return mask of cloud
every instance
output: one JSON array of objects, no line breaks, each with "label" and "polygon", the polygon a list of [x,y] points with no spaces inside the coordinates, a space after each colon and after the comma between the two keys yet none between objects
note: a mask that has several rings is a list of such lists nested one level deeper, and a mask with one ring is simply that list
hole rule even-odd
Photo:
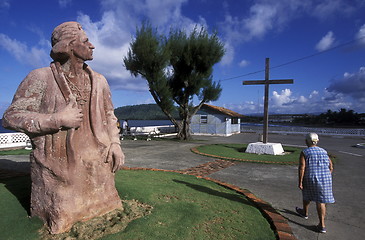
[{"label": "cloud", "polygon": [[65,8],[70,5],[72,4],[72,0],[58,0],[59,5],[61,8]]},{"label": "cloud", "polygon": [[361,67],[358,72],[354,73],[345,73],[343,77],[343,78],[333,80],[327,90],[331,93],[337,93],[344,94],[344,95],[352,97],[354,99],[359,102],[365,103],[365,67]]},{"label": "cloud", "polygon": [[332,47],[335,41],[334,35],[332,31],[329,31],[316,45],[316,50],[321,51],[319,52],[324,51]]},{"label": "cloud", "polygon": [[[266,37],[269,34],[273,34],[282,31],[291,24],[293,20],[306,16],[313,17],[321,20],[325,20],[336,15],[344,15],[349,16],[365,4],[363,0],[355,0],[350,2],[346,0],[328,0],[320,1],[310,0],[306,1],[298,0],[279,0],[275,1],[269,0],[258,0],[256,1],[251,1],[255,4],[248,6],[247,14],[240,17],[236,17],[229,12],[229,6],[227,3],[223,4],[223,9],[225,12],[225,19],[218,24],[220,33],[223,34],[223,39],[228,42],[233,50],[233,52],[237,45],[247,42]],[[334,43],[333,32],[322,41],[327,41],[318,46],[321,49],[327,48]]]},{"label": "cloud", "polygon": [[220,62],[221,65],[225,66],[231,64],[234,59],[235,53],[233,46],[228,42],[225,42],[224,44],[225,54]]},{"label": "cloud", "polygon": [[356,39],[359,39],[361,45],[365,47],[365,23],[364,26],[363,24],[356,35]]},{"label": "cloud", "polygon": [[[77,21],[81,23],[91,42],[95,45],[94,56],[94,60],[87,63],[95,70],[106,76],[110,85],[113,90],[122,89],[137,91],[144,91],[149,90],[145,79],[137,78],[131,76],[130,72],[126,70],[123,64],[123,59],[126,55],[131,41],[137,27],[140,26],[142,21],[147,20],[151,22],[152,26],[157,26],[160,33],[168,34],[171,27],[176,27],[184,29],[188,32],[193,30],[197,26],[203,26],[208,30],[206,20],[200,16],[196,22],[182,15],[181,8],[188,0],[126,0],[122,1],[116,0],[100,0],[102,16],[100,20],[94,21],[87,15],[81,12],[78,13]],[[33,46],[29,46],[15,39],[10,38],[4,34],[0,34],[0,46],[10,53],[20,62],[36,67],[42,67],[49,64],[51,60],[49,56],[50,47],[49,40],[45,39],[42,32],[36,27],[30,27],[29,30],[37,35],[40,39],[37,45]],[[59,7],[66,7],[72,4],[72,0],[58,0]],[[228,62],[233,60],[226,57]]]},{"label": "cloud", "polygon": [[294,100],[296,100],[291,97],[292,93],[290,89],[285,89],[280,92],[282,93],[279,93],[275,91],[273,91],[273,94],[271,100],[271,104],[274,106],[281,106],[286,105],[293,102]]},{"label": "cloud", "polygon": [[346,0],[322,0],[324,1],[319,1],[319,4],[313,4],[313,8],[311,11],[314,16],[320,19],[325,20],[332,17],[336,16],[336,14],[346,15],[350,15],[356,10],[357,6],[363,4],[359,1],[350,2]]},{"label": "cloud", "polygon": [[259,109],[263,110],[262,109],[263,105],[258,106],[256,102],[255,104],[253,101],[245,101],[245,102],[240,104],[234,103],[223,104],[223,107],[234,111],[240,113],[245,114],[258,113],[260,112]]},{"label": "cloud", "polygon": [[10,1],[8,0],[1,0],[0,3],[0,10],[6,10],[10,8]]},{"label": "cloud", "polygon": [[51,43],[50,39],[46,39],[44,33],[38,26],[32,25],[31,26],[27,26],[27,29],[38,36],[39,38],[38,44],[40,48],[41,47],[45,49],[51,49]]},{"label": "cloud", "polygon": [[[365,112],[365,107],[364,102],[356,101],[355,102],[344,93],[334,92],[324,88],[322,91],[314,90],[307,96],[299,95],[299,96],[290,89],[284,89],[279,92],[273,91],[270,96],[269,103],[269,112],[279,114],[289,114],[312,113],[321,113],[325,112],[329,109],[337,112],[340,108],[351,109],[357,112]],[[254,114],[259,113],[263,114],[263,102],[255,103],[252,101],[247,101],[238,104],[234,103],[226,103],[222,105],[227,108],[245,115],[246,114]]]},{"label": "cloud", "polygon": [[95,46],[94,53],[94,60],[88,63],[92,68],[106,77],[110,85],[113,90],[122,89],[143,91],[141,90],[147,90],[146,81],[140,78],[131,77],[130,73],[125,68],[123,65],[123,57],[126,56],[129,47],[129,43],[131,39],[130,32],[126,31],[119,26],[118,23],[117,17],[114,12],[108,11],[110,12],[105,12],[101,20],[97,22],[93,22],[87,15],[80,14],[77,20],[83,27],[89,38],[91,43]]},{"label": "cloud", "polygon": [[187,0],[163,0],[157,1],[151,0],[147,0],[145,4],[141,4],[140,6],[143,6],[144,9],[148,18],[152,21],[155,26],[163,25],[168,24],[171,20],[173,24],[178,19],[185,21],[192,22],[191,20],[182,16],[181,12],[181,8],[182,4],[187,2]]},{"label": "cloud", "polygon": [[319,95],[319,92],[316,90],[312,91],[312,92],[309,96],[310,99],[315,98]]},{"label": "cloud", "polygon": [[326,89],[325,89],[322,96],[320,102],[319,100],[319,105],[322,101],[323,106],[325,106],[325,108],[333,110],[338,110],[342,108],[348,109],[352,109],[353,111],[354,107],[356,111],[364,111],[364,107],[354,103],[342,93],[331,92]]},{"label": "cloud", "polygon": [[159,30],[167,34],[170,30],[170,27],[178,27],[181,29],[185,29],[188,31],[193,30],[196,24],[206,26],[206,22],[205,19],[200,17],[198,22],[195,22],[189,18],[182,15],[181,10],[182,6],[189,0],[158,0],[160,1],[152,0],[126,0],[122,1],[116,0],[102,0],[101,3],[103,7],[103,11],[113,11],[118,17],[118,21],[124,29],[130,29],[132,33],[141,21],[147,20],[154,26],[158,27]]},{"label": "cloud", "polygon": [[29,47],[25,44],[15,39],[11,39],[11,38],[4,34],[0,33],[0,46],[16,59],[19,62],[36,68],[43,67],[47,65],[49,65],[50,59],[48,52],[44,48],[35,46],[31,47]]},{"label": "cloud", "polygon": [[[218,24],[219,30],[223,37],[222,37],[228,44],[233,52],[236,46],[256,39],[261,39],[271,32],[278,32],[283,30],[289,24],[291,20],[298,17],[302,14],[300,10],[305,9],[308,4],[304,1],[297,0],[285,1],[280,0],[278,1],[261,0],[259,1],[253,1],[256,3],[249,7],[248,14],[241,17],[235,17],[228,12],[229,7],[226,4],[224,8],[226,10],[225,19]],[[231,57],[233,62],[233,53]]]},{"label": "cloud", "polygon": [[242,60],[239,62],[239,66],[243,68],[244,67],[248,66],[250,62],[246,60]]},{"label": "cloud", "polygon": [[260,37],[266,34],[267,31],[272,29],[275,23],[275,18],[277,17],[278,11],[277,7],[267,4],[254,4],[250,9],[250,17],[246,19],[243,20],[244,28],[248,31],[248,35],[252,37]]},{"label": "cloud", "polygon": [[[80,13],[77,20],[81,23],[91,42],[95,45],[94,56],[94,60],[88,63],[91,67],[105,76],[113,90],[122,89],[128,90],[147,91],[148,87],[145,79],[132,77],[129,71],[126,70],[123,64],[123,59],[127,54],[134,33],[137,27],[140,26],[142,21],[147,20],[154,26],[158,27],[159,33],[168,34],[171,27],[178,27],[184,29],[188,32],[193,30],[197,25],[206,27],[206,23],[205,19],[200,17],[197,23],[181,14],[181,6],[188,0],[163,0],[159,1],[151,0],[127,0],[123,1],[113,0],[103,0],[101,3],[103,12],[102,17],[99,21],[92,21],[88,15]],[[225,60],[228,62],[232,61],[228,56]]]},{"label": "cloud", "polygon": [[248,15],[241,17],[243,18],[233,17],[231,14],[227,12],[224,21],[219,25],[227,40],[235,42],[242,41],[249,41],[253,39],[264,37],[269,31],[280,31],[288,25],[293,18],[299,17],[302,9],[305,9],[308,4],[303,1],[296,0],[286,1],[276,1],[260,0],[262,1],[257,1],[249,8]]},{"label": "cloud", "polygon": [[310,93],[308,97],[302,96],[297,96],[289,89],[285,89],[279,93],[274,90],[269,102],[270,106],[270,112],[281,113],[283,114],[288,113],[314,113],[325,112],[329,109],[336,111],[342,108],[349,109],[355,109],[360,112],[365,110],[365,107],[360,104],[354,104],[344,93],[331,92],[326,89],[324,89],[321,94],[319,91],[315,90]]}]

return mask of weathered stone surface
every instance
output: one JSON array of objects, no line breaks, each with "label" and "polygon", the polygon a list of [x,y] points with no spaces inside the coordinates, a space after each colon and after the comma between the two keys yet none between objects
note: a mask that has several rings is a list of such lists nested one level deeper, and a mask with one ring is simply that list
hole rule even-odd
[{"label": "weathered stone surface", "polygon": [[21,83],[15,95],[11,105],[4,114],[3,121],[4,127],[26,133],[32,141],[33,152],[30,156],[32,185],[31,200],[31,215],[40,217],[48,226],[52,234],[68,231],[75,222],[87,220],[107,213],[116,209],[122,209],[122,204],[114,184],[114,172],[121,168],[124,162],[124,155],[120,147],[119,132],[110,93],[109,87],[105,78],[87,66],[84,62],[93,59],[92,55],[94,47],[89,41],[80,24],[76,22],[67,22],[56,27],[52,34],[52,47],[51,56],[54,60],[49,67],[33,70]]},{"label": "weathered stone surface", "polygon": [[269,143],[258,142],[254,143],[250,143],[247,148],[245,152],[247,153],[264,154],[275,155],[284,154],[284,151],[282,145],[279,143]]}]

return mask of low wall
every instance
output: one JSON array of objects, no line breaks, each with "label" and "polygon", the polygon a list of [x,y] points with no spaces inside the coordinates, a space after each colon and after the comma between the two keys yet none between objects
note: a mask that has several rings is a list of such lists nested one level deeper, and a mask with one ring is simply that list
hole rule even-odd
[{"label": "low wall", "polygon": [[174,125],[165,125],[161,126],[154,126],[136,127],[130,127],[129,131],[131,134],[146,135],[153,134],[172,133],[176,132],[176,129]]},{"label": "low wall", "polygon": [[30,140],[28,136],[26,134],[22,133],[4,133],[0,134],[0,149],[15,148],[21,148],[30,147]]}]

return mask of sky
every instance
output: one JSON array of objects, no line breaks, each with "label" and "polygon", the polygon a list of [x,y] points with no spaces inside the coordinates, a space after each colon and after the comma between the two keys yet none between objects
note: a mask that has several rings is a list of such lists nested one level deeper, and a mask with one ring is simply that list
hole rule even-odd
[{"label": "sky", "polygon": [[189,33],[196,26],[203,26],[210,33],[217,32],[219,38],[225,46],[225,54],[221,61],[214,66],[213,79],[221,84],[223,90],[219,99],[209,104],[231,109],[242,114],[263,113],[264,85],[243,86],[242,82],[248,80],[264,80],[265,58],[270,58],[270,79],[294,79],[294,84],[271,85],[269,95],[269,112],[278,114],[319,113],[329,110],[338,111],[343,108],[360,113],[365,112],[365,0],[183,0],[19,0],[0,0],[0,115],[8,107],[19,84],[32,69],[49,66],[51,59],[49,55],[51,47],[50,39],[53,28],[66,21],[79,21],[95,47],[94,60],[87,62],[93,69],[106,77],[111,88],[114,107],[132,105],[154,103],[145,79],[133,76],[125,69],[123,62],[137,29],[143,21],[148,21],[162,34],[167,35],[170,29],[181,29]]}]

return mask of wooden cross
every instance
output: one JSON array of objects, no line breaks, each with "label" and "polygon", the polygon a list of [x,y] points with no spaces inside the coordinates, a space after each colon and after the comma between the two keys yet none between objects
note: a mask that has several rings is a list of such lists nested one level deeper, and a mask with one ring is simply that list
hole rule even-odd
[{"label": "wooden cross", "polygon": [[269,80],[269,69],[270,59],[266,57],[265,66],[265,80],[259,80],[243,81],[243,85],[259,85],[263,84],[265,85],[264,106],[264,118],[263,139],[263,143],[267,143],[268,141],[268,122],[269,116],[268,112],[269,92],[269,85],[272,84],[291,84],[293,83],[293,79],[272,80]]}]

